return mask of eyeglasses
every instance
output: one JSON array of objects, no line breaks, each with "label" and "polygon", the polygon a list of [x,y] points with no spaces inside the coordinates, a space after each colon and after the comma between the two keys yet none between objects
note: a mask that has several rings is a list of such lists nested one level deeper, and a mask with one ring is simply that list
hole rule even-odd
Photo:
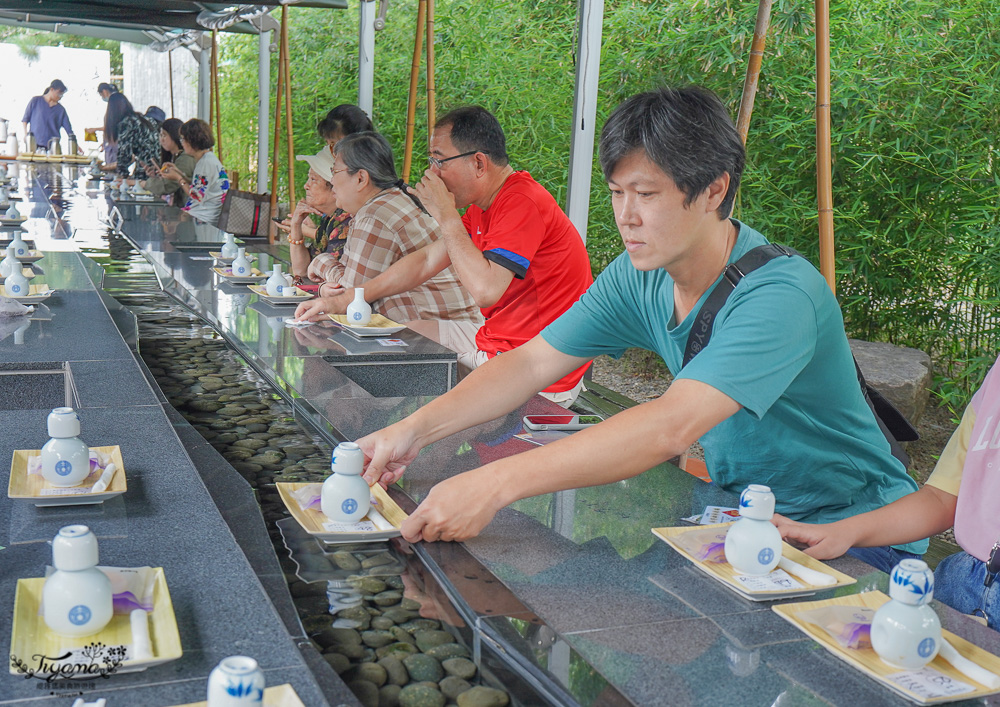
[{"label": "eyeglasses", "polygon": [[338,173],[348,171],[349,168],[341,168],[343,169],[335,170],[337,169],[333,170],[332,169],[331,176],[338,174]]},{"label": "eyeglasses", "polygon": [[477,153],[477,150],[473,150],[465,153],[442,159],[431,156],[428,157],[429,164],[439,169],[443,167],[444,163],[448,162],[452,160],[473,155]]}]

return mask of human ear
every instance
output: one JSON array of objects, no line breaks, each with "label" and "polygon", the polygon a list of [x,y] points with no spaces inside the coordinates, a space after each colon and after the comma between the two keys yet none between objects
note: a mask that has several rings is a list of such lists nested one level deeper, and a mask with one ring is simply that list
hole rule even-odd
[{"label": "human ear", "polygon": [[724,172],[710,183],[704,193],[707,197],[705,210],[709,213],[717,211],[724,200],[728,191],[730,183],[730,176],[728,172]]}]

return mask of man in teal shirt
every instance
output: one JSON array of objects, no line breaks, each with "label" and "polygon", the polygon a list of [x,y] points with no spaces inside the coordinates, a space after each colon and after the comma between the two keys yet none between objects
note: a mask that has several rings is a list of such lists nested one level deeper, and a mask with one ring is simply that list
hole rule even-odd
[{"label": "man in teal shirt", "polygon": [[[499,509],[519,498],[575,487],[607,483],[634,476],[701,441],[712,480],[736,494],[751,482],[771,485],[780,511],[793,518],[825,523],[883,506],[917,489],[900,462],[895,459],[860,391],[838,304],[819,272],[801,257],[777,257],[739,282],[715,318],[710,343],[683,368],[682,361],[692,322],[727,265],[767,239],[729,216],[745,162],[743,145],[723,105],[710,91],[664,89],[631,97],[614,112],[601,132],[600,157],[626,253],[614,261],[571,309],[524,346],[490,362],[453,389],[404,420],[359,441],[370,461],[365,478],[382,483],[394,482],[423,446],[454,432],[508,412],[567,371],[600,354],[620,355],[634,345],[660,353],[676,378],[665,394],[558,442],[484,466],[438,484],[402,528],[406,539],[461,539],[478,533]],[[926,541],[894,548],[864,548],[851,551],[886,572],[907,553],[924,552]]]}]

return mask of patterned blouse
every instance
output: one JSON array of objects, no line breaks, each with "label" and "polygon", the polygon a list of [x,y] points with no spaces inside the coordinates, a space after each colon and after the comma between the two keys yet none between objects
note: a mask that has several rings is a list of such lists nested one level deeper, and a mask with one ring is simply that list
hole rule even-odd
[{"label": "patterned blouse", "polygon": [[338,208],[333,214],[323,217],[319,223],[314,241],[308,248],[311,260],[307,272],[308,277],[315,282],[321,283],[327,281],[327,275],[339,261],[344,248],[352,216]]},{"label": "patterned blouse", "polygon": [[148,122],[140,119],[137,114],[125,116],[118,124],[117,157],[117,174],[123,177],[128,176],[133,162],[139,163],[143,166],[137,165],[137,174],[144,175],[144,167],[160,157],[159,131]]},{"label": "patterned blouse", "polygon": [[213,152],[208,151],[200,158],[195,166],[187,201],[182,209],[188,212],[191,216],[213,225],[217,223],[221,214],[222,206],[229,189],[228,173]]}]

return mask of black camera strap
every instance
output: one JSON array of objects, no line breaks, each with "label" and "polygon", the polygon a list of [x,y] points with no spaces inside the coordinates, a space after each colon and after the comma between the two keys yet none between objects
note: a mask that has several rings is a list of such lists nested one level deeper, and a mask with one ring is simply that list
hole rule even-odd
[{"label": "black camera strap", "polygon": [[[722,279],[711,292],[694,320],[685,349],[682,367],[687,365],[696,355],[708,345],[716,317],[732,292],[743,278],[777,257],[804,257],[793,249],[778,244],[770,243],[753,248],[735,262],[728,265],[724,271]],[[855,360],[857,378],[864,397],[891,448],[892,455],[908,467],[910,459],[899,442],[919,440],[919,435],[903,414],[875,389],[868,386],[859,366]]]}]

